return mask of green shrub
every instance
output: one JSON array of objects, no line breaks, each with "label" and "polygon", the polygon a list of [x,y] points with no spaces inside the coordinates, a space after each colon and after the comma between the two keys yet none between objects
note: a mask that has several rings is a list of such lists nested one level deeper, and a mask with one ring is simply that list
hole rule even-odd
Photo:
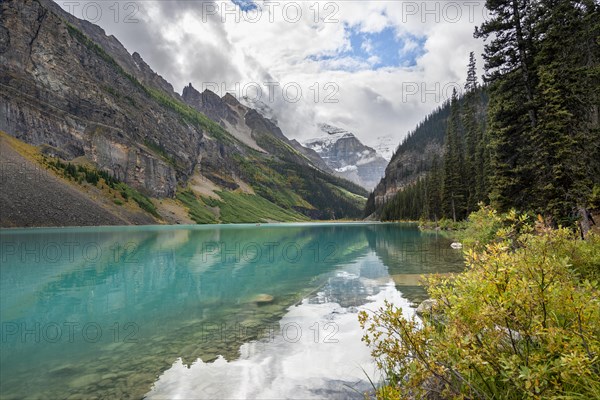
[{"label": "green shrub", "polygon": [[120,181],[115,177],[104,170],[98,170],[100,171],[96,171],[99,177],[100,177],[105,180],[108,186],[114,189]]},{"label": "green shrub", "polygon": [[460,230],[465,228],[465,222],[463,221],[453,221],[452,219],[442,218],[443,219],[439,220],[438,225],[441,230],[451,231],[455,231]]},{"label": "green shrub", "polygon": [[130,191],[132,199],[138,204],[138,206],[142,209],[147,212],[158,218],[161,218],[156,209],[154,205],[149,198],[136,191],[132,189]]},{"label": "green shrub", "polygon": [[176,198],[184,204],[188,208],[188,212],[191,219],[198,224],[208,224],[217,222],[214,215],[206,206],[201,200],[199,200],[191,190],[184,190],[186,191],[181,191],[176,194]]},{"label": "green shrub", "polygon": [[467,225],[466,221],[454,221],[450,219],[443,218],[437,221],[428,220],[423,217],[421,217],[418,222],[420,230],[430,230],[453,231],[460,231],[464,230]]},{"label": "green shrub", "polygon": [[214,198],[210,197],[202,197],[202,200],[207,206],[212,207],[219,207],[222,203],[222,202]]},{"label": "green shrub", "polygon": [[76,166],[70,163],[67,163],[65,170],[66,175],[71,176],[69,177],[77,178],[77,171]]},{"label": "green shrub", "polygon": [[92,170],[87,170],[86,168],[85,173],[85,180],[89,183],[93,185],[96,185],[99,181],[99,176],[97,172]]},{"label": "green shrub", "polygon": [[467,271],[452,278],[438,276],[428,280],[428,293],[437,302],[430,314],[421,321],[403,316],[401,310],[389,304],[372,314],[361,313],[359,319],[366,331],[363,340],[372,347],[372,353],[386,377],[385,385],[376,392],[379,398],[418,398],[435,395],[439,398],[511,399],[574,398],[597,398],[600,391],[600,289],[595,278],[600,268],[600,238],[592,233],[587,241],[577,240],[577,235],[569,229],[550,229],[539,220],[534,223],[528,217],[510,213],[502,217],[488,208],[471,218],[466,232],[478,237],[476,246],[466,252]]}]

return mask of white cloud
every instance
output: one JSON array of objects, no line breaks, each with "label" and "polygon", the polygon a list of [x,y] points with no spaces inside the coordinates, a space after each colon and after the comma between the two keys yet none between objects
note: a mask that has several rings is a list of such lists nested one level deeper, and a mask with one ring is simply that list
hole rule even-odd
[{"label": "white cloud", "polygon": [[[444,1],[328,1],[306,2],[282,0],[269,6],[262,0],[255,1],[264,10],[256,22],[247,21],[258,14],[214,14],[215,9],[223,11],[234,9],[231,2],[189,1],[137,1],[139,24],[115,23],[108,4],[104,6],[105,15],[98,23],[110,34],[115,34],[130,52],[138,51],[153,69],[171,82],[179,93],[190,81],[200,89],[203,83],[215,82],[231,90],[249,83],[280,82],[272,103],[264,93],[262,100],[274,108],[283,131],[290,138],[304,139],[318,135],[316,122],[328,122],[353,131],[364,143],[373,144],[378,136],[392,135],[398,143],[421,120],[444,100],[447,88],[464,81],[469,52],[482,53],[483,42],[472,38],[474,26],[481,22],[482,5],[474,6],[472,2],[460,3],[461,18],[456,19],[456,12]],[[381,60],[374,55],[366,60],[358,60],[342,53],[350,51],[349,28],[355,28],[364,33],[380,32],[387,27],[393,28],[401,39],[402,47],[389,50],[404,53],[416,50],[420,44],[413,38],[425,38],[423,54],[416,59],[416,65],[372,69]],[[295,103],[287,102],[281,88],[286,84],[292,90],[296,83],[302,88],[302,97]],[[374,45],[366,40],[362,45],[368,54]],[[324,102],[328,95],[337,103]],[[74,12],[75,16],[82,18],[81,12]],[[67,1],[57,0],[60,5]]]},{"label": "white cloud", "polygon": [[418,42],[414,40],[409,38],[405,38],[404,41],[403,46],[400,50],[400,54],[402,55],[410,52],[418,48]]},{"label": "white cloud", "polygon": [[372,53],[373,49],[373,45],[371,40],[369,39],[366,40],[365,39],[361,45],[361,48],[367,53]]}]

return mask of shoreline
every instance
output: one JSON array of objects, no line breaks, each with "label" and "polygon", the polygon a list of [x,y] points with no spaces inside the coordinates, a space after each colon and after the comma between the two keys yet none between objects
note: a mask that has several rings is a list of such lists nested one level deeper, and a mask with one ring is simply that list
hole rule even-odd
[{"label": "shoreline", "polygon": [[355,221],[348,220],[340,221],[328,221],[314,220],[316,221],[298,222],[279,222],[257,223],[227,223],[205,224],[140,224],[118,225],[76,225],[54,226],[9,227],[0,227],[0,233],[14,231],[18,232],[28,230],[64,230],[71,229],[75,230],[82,229],[100,229],[104,230],[117,229],[125,229],[146,228],[153,229],[162,228],[171,229],[175,228],[196,229],[204,229],[210,227],[217,227],[221,228],[226,227],[242,226],[251,227],[262,227],[266,226],[271,227],[314,225],[328,225],[332,224],[357,225],[382,224],[393,224],[398,222],[366,221],[357,220]]}]

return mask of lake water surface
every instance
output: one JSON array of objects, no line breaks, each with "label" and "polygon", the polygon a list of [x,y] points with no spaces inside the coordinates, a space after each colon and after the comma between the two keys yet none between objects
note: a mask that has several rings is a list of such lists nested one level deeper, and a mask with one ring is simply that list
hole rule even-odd
[{"label": "lake water surface", "polygon": [[463,268],[461,252],[450,249],[450,241],[442,236],[420,232],[414,225],[369,223],[325,224],[284,224],[160,227],[124,227],[0,230],[0,314],[2,334],[0,346],[0,398],[201,398],[362,398],[359,392],[371,388],[367,377],[378,378],[356,318],[359,310],[378,308],[386,299],[412,313],[411,305],[426,296],[418,283],[420,274],[456,272]]}]

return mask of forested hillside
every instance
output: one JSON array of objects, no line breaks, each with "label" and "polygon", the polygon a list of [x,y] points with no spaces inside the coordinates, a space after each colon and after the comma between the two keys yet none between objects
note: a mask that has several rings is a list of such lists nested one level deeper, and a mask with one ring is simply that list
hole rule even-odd
[{"label": "forested hillside", "polygon": [[[457,220],[465,218],[481,202],[490,203],[502,210],[514,208],[540,213],[551,225],[572,224],[579,219],[586,231],[589,224],[588,210],[597,205],[600,182],[600,130],[599,126],[600,82],[600,6],[592,0],[574,2],[547,0],[534,2],[497,0],[486,2],[493,17],[476,29],[475,36],[485,40],[485,71],[483,87],[478,87],[477,72],[473,55],[469,61],[465,90],[462,96],[455,94],[450,103],[428,118],[446,118],[435,125],[425,120],[434,132],[418,140],[430,140],[444,133],[443,156],[433,159],[425,174],[405,186],[389,200],[377,205],[376,196],[372,195],[367,205],[367,215],[377,210],[383,220],[427,218],[433,220],[444,218]],[[402,150],[415,140],[418,129],[397,150]],[[481,110],[482,99],[489,93],[489,104]]]}]

